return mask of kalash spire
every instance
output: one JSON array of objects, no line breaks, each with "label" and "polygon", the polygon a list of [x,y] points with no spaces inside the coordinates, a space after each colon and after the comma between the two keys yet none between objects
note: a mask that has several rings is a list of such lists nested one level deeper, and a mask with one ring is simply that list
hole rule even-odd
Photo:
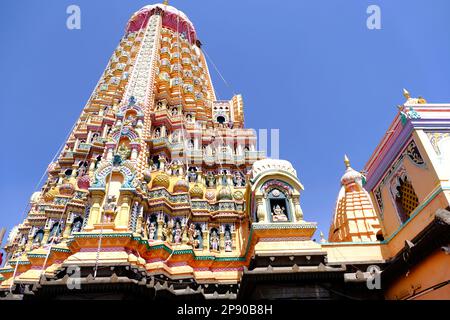
[{"label": "kalash spire", "polygon": [[[304,222],[299,197],[302,186],[288,161],[264,159],[264,153],[256,150],[256,137],[253,130],[244,129],[243,101],[239,94],[228,100],[217,101],[200,40],[193,24],[183,12],[165,3],[145,6],[133,14],[127,24],[123,36],[57,160],[48,166],[48,178],[40,190],[32,195],[26,219],[11,231],[6,249],[8,253],[6,265],[0,269],[0,294],[54,294],[57,287],[69,295],[78,294],[88,287],[96,292],[106,283],[114,283],[142,285],[150,292],[164,292],[175,296],[193,294],[202,297],[236,297],[241,278],[252,257],[264,256],[276,247],[276,252],[299,246],[298,239],[304,240],[302,247],[315,246],[311,240],[316,224]],[[68,291],[65,281],[74,267],[81,271],[81,291]]]}]

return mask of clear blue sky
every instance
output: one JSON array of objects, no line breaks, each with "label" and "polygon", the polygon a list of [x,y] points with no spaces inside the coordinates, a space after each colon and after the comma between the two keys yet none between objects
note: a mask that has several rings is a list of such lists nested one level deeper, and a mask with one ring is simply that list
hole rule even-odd
[{"label": "clear blue sky", "polygon": [[[207,52],[219,68],[232,89],[226,86],[209,65],[219,98],[230,98],[233,92],[242,93],[244,98],[246,126],[252,128],[280,128],[281,157],[292,162],[305,189],[301,201],[306,220],[319,222],[319,229],[327,233],[344,170],[343,155],[347,152],[355,169],[362,169],[396,113],[396,105],[404,101],[401,92],[403,87],[408,88],[413,96],[422,95],[430,102],[450,102],[450,86],[450,0],[419,1],[344,0],[246,1],[231,0],[213,1],[201,0],[173,1],[169,3],[185,12],[194,24]],[[1,128],[3,133],[0,160],[2,201],[0,215],[0,226],[11,227],[23,220],[25,206],[37,182],[79,115],[123,33],[125,24],[132,13],[152,1],[122,0],[74,0],[68,1],[2,0],[0,14],[0,35],[3,42],[0,51]],[[367,30],[366,25],[366,9],[371,3],[381,7],[382,30]],[[75,3],[81,7],[81,30],[67,30],[66,25],[66,7]]]}]

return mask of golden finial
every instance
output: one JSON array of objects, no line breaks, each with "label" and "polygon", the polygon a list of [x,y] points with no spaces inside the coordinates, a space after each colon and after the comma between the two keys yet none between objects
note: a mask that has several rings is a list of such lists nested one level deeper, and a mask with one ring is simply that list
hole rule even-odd
[{"label": "golden finial", "polygon": [[164,5],[168,5],[168,0],[164,0],[163,3]]},{"label": "golden finial", "polygon": [[350,166],[350,161],[347,155],[345,153],[344,157],[344,161],[346,168],[349,168]]},{"label": "golden finial", "polygon": [[403,89],[403,95],[407,100],[410,99],[410,95],[409,91],[404,88]]},{"label": "golden finial", "polygon": [[421,96],[419,96],[418,99],[418,104],[426,104],[427,103],[426,99],[425,99]]}]

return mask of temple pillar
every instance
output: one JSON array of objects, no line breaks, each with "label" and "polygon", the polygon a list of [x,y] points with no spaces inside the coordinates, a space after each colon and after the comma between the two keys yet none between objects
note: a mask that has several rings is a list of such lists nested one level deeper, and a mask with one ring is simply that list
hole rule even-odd
[{"label": "temple pillar", "polygon": [[219,230],[219,251],[224,251],[225,249],[225,238],[223,230]]},{"label": "temple pillar", "polygon": [[203,246],[203,250],[209,250],[209,232],[207,231],[202,231]]},{"label": "temple pillar", "polygon": [[73,222],[73,218],[70,216],[73,214],[69,213],[69,217],[66,222],[65,227],[62,233],[63,237],[66,238],[70,236],[70,234]]},{"label": "temple pillar", "polygon": [[132,196],[132,192],[126,191],[121,191],[120,197],[121,199],[121,204],[118,210],[117,214],[115,218],[115,228],[118,229],[123,230],[127,230],[129,221],[130,215]]},{"label": "temple pillar", "polygon": [[87,136],[86,143],[91,143],[92,133],[92,131],[89,131]]},{"label": "temple pillar", "polygon": [[44,230],[44,234],[42,240],[41,245],[47,244],[49,238],[50,230],[51,229],[47,228]]},{"label": "temple pillar", "polygon": [[182,242],[183,244],[187,244],[189,241],[188,230],[187,221],[186,224],[181,227],[183,231],[182,238]]},{"label": "temple pillar", "polygon": [[95,166],[96,158],[95,157],[91,158],[91,159],[89,167],[89,172],[94,172],[95,168]]},{"label": "temple pillar", "polygon": [[97,191],[92,191],[91,195],[92,197],[92,204],[87,224],[86,225],[85,230],[91,230],[94,228],[94,224],[98,224],[102,221],[100,221],[101,217],[101,205],[103,201],[104,191],[102,190],[95,190]]},{"label": "temple pillar", "polygon": [[266,222],[266,218],[267,214],[264,204],[264,199],[262,198],[258,198],[256,199],[257,205],[257,218],[259,223],[263,223]]},{"label": "temple pillar", "polygon": [[103,138],[107,138],[106,137],[109,127],[110,126],[106,125],[103,127],[102,136]]},{"label": "temple pillar", "polygon": [[303,214],[302,210],[300,206],[300,202],[299,197],[293,197],[294,210],[295,220],[297,222],[303,221]]},{"label": "temple pillar", "polygon": [[164,221],[162,219],[158,219],[157,222],[158,226],[157,231],[157,240],[162,240],[163,237],[162,236],[163,227]]}]

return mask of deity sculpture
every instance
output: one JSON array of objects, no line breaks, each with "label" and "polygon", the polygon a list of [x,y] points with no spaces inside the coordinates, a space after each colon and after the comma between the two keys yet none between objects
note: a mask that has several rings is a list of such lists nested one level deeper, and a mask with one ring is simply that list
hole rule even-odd
[{"label": "deity sculpture", "polygon": [[122,160],[125,160],[129,158],[131,154],[131,150],[124,144],[121,144],[118,149],[117,153],[121,156]]},{"label": "deity sculpture", "polygon": [[22,235],[19,242],[19,246],[24,246],[28,241],[28,236],[26,235]]},{"label": "deity sculpture", "polygon": [[34,237],[33,242],[33,248],[36,248],[40,246],[42,242],[44,233],[42,230],[38,230],[40,231],[37,231]]},{"label": "deity sculpture", "polygon": [[131,115],[130,114],[124,122],[124,125],[133,125],[135,120],[135,118]]},{"label": "deity sculpture", "polygon": [[206,183],[207,187],[215,187],[216,183],[216,179],[213,174],[212,172],[208,172],[207,176],[206,177]]},{"label": "deity sculpture", "polygon": [[156,128],[155,131],[154,136],[155,138],[159,138],[161,135],[161,130],[160,128]]},{"label": "deity sculpture", "polygon": [[143,223],[140,228],[140,232],[138,233],[142,236],[141,237],[145,238],[145,231],[146,231]]},{"label": "deity sculpture", "polygon": [[159,155],[158,159],[159,163],[159,169],[163,171],[165,170],[165,165],[167,161],[165,157],[163,155]]},{"label": "deity sculpture", "polygon": [[273,207],[272,216],[273,221],[287,221],[288,219],[286,214],[284,213],[285,209],[284,207],[280,207],[278,204]]},{"label": "deity sculpture", "polygon": [[195,230],[195,226],[194,223],[191,223],[187,232],[188,234],[188,240],[187,244],[190,245],[194,245]]},{"label": "deity sculpture", "polygon": [[72,235],[75,232],[80,232],[81,230],[82,225],[82,221],[80,219],[76,219],[73,224],[72,226],[71,233]]},{"label": "deity sculpture", "polygon": [[225,233],[225,242],[224,240],[225,247],[225,251],[227,252],[231,252],[232,250],[232,245],[231,232],[228,230],[226,230]]},{"label": "deity sculpture", "polygon": [[234,186],[239,186],[237,187],[244,186],[245,186],[245,181],[241,173],[239,172],[235,172],[233,179]]},{"label": "deity sculpture", "polygon": [[195,172],[195,168],[191,167],[189,170],[188,175],[188,181],[191,182],[197,182],[198,175],[196,171]]},{"label": "deity sculpture", "polygon": [[60,242],[60,239],[61,227],[59,223],[55,223],[52,227],[49,236],[48,243],[55,243],[55,244]]},{"label": "deity sculpture", "polygon": [[107,198],[106,202],[103,207],[104,211],[103,222],[105,223],[109,223],[112,221],[113,217],[113,216],[116,212],[117,208],[116,201],[116,197],[113,195],[109,195]]},{"label": "deity sculpture", "polygon": [[107,211],[115,211],[116,209],[116,196],[113,195],[109,195],[106,200],[106,202],[104,206],[104,210]]},{"label": "deity sculpture", "polygon": [[196,249],[201,249],[202,247],[203,239],[202,235],[202,231],[198,228],[196,228],[195,231],[194,236],[193,247]]},{"label": "deity sculpture", "polygon": [[171,221],[164,223],[162,230],[162,232],[163,240],[169,242],[170,240],[170,236],[172,233],[173,226],[173,222]]},{"label": "deity sculpture", "polygon": [[219,240],[220,240],[219,236],[217,232],[218,231],[214,229],[211,231],[210,242],[210,247],[212,250],[219,251]]},{"label": "deity sculpture", "polygon": [[150,223],[148,233],[148,238],[152,240],[155,240],[156,230],[156,221],[155,223],[154,221]]},{"label": "deity sculpture", "polygon": [[173,242],[176,243],[181,243],[182,239],[182,230],[180,221],[177,221],[173,232]]},{"label": "deity sculpture", "polygon": [[169,173],[168,171],[169,174],[178,176],[182,174],[182,164],[180,160],[173,160],[170,165],[168,169]]},{"label": "deity sculpture", "polygon": [[80,164],[78,170],[77,168],[76,176],[79,177],[84,176],[86,173],[88,164],[85,162]]},{"label": "deity sculpture", "polygon": [[179,136],[178,131],[174,131],[171,136],[171,142],[173,143],[177,143],[179,140]]},{"label": "deity sculpture", "polygon": [[224,186],[226,186],[228,184],[227,179],[227,172],[228,171],[224,170],[222,172],[222,176],[221,178],[223,187]]}]

